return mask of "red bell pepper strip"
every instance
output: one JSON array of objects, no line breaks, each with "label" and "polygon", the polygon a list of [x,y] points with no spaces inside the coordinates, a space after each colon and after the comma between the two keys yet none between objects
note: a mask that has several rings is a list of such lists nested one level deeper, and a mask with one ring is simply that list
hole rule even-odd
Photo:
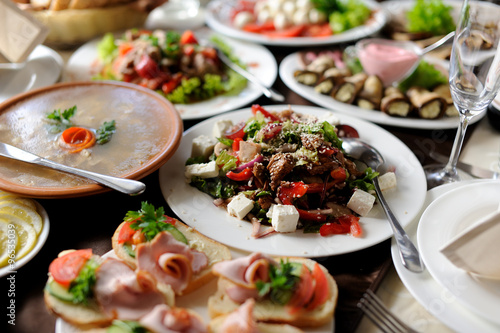
[{"label": "red bell pepper strip", "polygon": [[359,217],[352,215],[345,215],[336,219],[336,221],[331,223],[327,223],[320,227],[320,236],[327,236],[337,234],[346,234],[350,233],[353,237],[360,237],[362,234],[362,230],[359,224]]},{"label": "red bell pepper strip", "polygon": [[350,228],[340,224],[334,222],[332,223],[327,223],[321,226],[319,232],[321,236],[327,236],[337,234],[344,234],[349,233],[350,229]]},{"label": "red bell pepper strip", "polygon": [[272,114],[261,106],[257,104],[255,104],[251,106],[252,113],[255,115],[257,112],[261,112],[265,117],[270,119],[273,121],[279,121],[279,118]]},{"label": "red bell pepper strip", "polygon": [[86,263],[92,256],[92,249],[83,249],[70,252],[64,255],[53,260],[49,266],[49,271],[53,279],[58,283],[66,287],[69,287],[70,283],[77,277],[80,271]]},{"label": "red bell pepper strip", "polygon": [[243,139],[239,137],[238,137],[233,140],[232,147],[233,151],[239,151],[240,147],[240,142],[244,140]]},{"label": "red bell pepper strip", "polygon": [[287,185],[281,185],[278,190],[278,197],[282,203],[282,204],[287,205],[292,205],[295,198],[299,198],[306,194],[308,190],[308,186],[302,182],[291,182]]},{"label": "red bell pepper strip", "polygon": [[331,171],[330,176],[338,182],[342,182],[346,180],[347,176],[347,174],[346,170],[342,167],[339,167]]},{"label": "red bell pepper strip", "polygon": [[307,193],[322,193],[326,186],[326,190],[328,190],[334,186],[336,184],[340,182],[336,181],[331,181],[333,182],[323,183],[313,183],[307,184],[309,188],[308,187]]},{"label": "red bell pepper strip", "polygon": [[180,40],[180,44],[198,44],[198,42],[192,30],[185,30],[181,36]]},{"label": "red bell pepper strip", "polygon": [[305,31],[306,27],[305,25],[296,25],[298,26],[293,26],[282,30],[268,31],[262,32],[264,35],[270,38],[286,38],[297,37],[301,36],[304,31]]},{"label": "red bell pepper strip", "polygon": [[300,219],[319,222],[324,222],[327,220],[328,216],[324,214],[319,213],[315,213],[309,212],[305,210],[300,209],[296,209],[298,210]]},{"label": "red bell pepper strip", "polygon": [[252,170],[249,168],[247,168],[242,171],[238,173],[236,173],[232,171],[230,171],[226,173],[226,177],[232,180],[237,181],[242,181],[249,180],[252,176]]},{"label": "red bell pepper strip", "polygon": [[242,30],[253,33],[261,33],[270,31],[274,31],[275,29],[274,23],[272,21],[268,21],[264,23],[249,23],[244,26]]}]

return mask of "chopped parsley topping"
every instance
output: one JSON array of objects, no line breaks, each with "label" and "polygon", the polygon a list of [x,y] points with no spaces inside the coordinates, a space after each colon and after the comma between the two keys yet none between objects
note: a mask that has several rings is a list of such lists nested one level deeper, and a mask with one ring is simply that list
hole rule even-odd
[{"label": "chopped parsley topping", "polygon": [[51,122],[50,133],[56,133],[61,132],[75,125],[69,119],[75,115],[77,109],[76,105],[68,109],[61,111],[61,109],[57,109],[48,114],[47,113],[47,117]]},{"label": "chopped parsley topping", "polygon": [[163,206],[156,209],[153,205],[146,202],[141,202],[141,209],[137,211],[128,211],[125,217],[124,221],[133,221],[130,226],[133,230],[141,230],[141,232],[145,237],[147,241],[153,240],[156,235],[161,232],[166,231],[170,232],[174,237],[177,240],[187,244],[187,240],[181,232],[170,223],[166,222],[168,218],[165,214]]},{"label": "chopped parsley topping", "polygon": [[93,288],[96,282],[96,276],[95,272],[99,264],[97,261],[91,258],[86,263],[79,273],[76,279],[72,281],[70,286],[69,291],[73,296],[72,302],[76,304],[83,304],[87,305],[89,299],[93,298]]},{"label": "chopped parsley topping", "polygon": [[302,268],[302,264],[288,262],[281,260],[279,265],[276,266],[272,265],[269,266],[269,282],[257,281],[256,286],[259,292],[259,296],[269,296],[271,301],[281,305],[287,304],[290,300],[293,294],[293,289],[300,280],[300,273]]}]

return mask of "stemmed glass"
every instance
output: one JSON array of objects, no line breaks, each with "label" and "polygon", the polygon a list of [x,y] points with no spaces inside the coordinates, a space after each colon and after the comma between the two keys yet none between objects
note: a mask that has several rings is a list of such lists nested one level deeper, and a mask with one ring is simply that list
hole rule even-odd
[{"label": "stemmed glass", "polygon": [[448,163],[444,165],[431,165],[424,167],[427,179],[428,189],[447,183],[459,181],[460,177],[456,167],[468,124],[472,118],[484,112],[497,93],[500,87],[500,51],[498,47],[500,32],[498,25],[500,14],[500,6],[486,2],[464,0],[454,39],[450,61],[449,78],[451,93],[454,104],[459,112],[460,122]]}]

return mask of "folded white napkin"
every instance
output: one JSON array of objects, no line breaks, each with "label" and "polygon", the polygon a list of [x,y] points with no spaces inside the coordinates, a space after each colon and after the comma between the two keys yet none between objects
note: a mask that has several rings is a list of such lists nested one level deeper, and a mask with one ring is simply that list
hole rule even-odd
[{"label": "folded white napkin", "polygon": [[500,261],[499,257],[500,249],[500,210],[490,215],[489,215],[473,224],[444,245],[440,250],[454,265],[470,273],[484,278],[493,279],[500,279]]}]

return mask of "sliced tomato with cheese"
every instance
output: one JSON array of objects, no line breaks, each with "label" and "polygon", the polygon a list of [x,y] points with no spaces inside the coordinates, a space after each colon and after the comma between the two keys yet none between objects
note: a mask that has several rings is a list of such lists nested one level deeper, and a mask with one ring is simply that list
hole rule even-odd
[{"label": "sliced tomato with cheese", "polygon": [[49,267],[49,271],[53,279],[58,283],[68,288],[70,284],[73,280],[75,280],[81,270],[86,263],[92,256],[92,249],[81,249],[83,250],[78,250],[67,253],[53,260]]}]

